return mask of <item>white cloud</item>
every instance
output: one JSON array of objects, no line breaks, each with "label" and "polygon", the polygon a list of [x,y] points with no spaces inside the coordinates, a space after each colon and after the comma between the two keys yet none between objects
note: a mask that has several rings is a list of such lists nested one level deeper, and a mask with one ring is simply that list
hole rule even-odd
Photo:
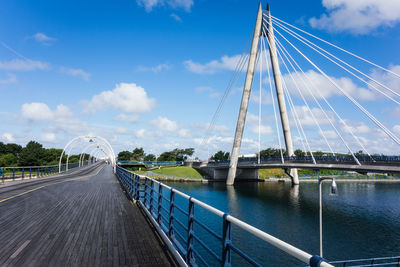
[{"label": "white cloud", "polygon": [[53,113],[50,109],[46,104],[37,102],[32,102],[34,103],[27,103],[22,105],[21,110],[21,114],[23,118],[30,120],[49,120],[53,118]]},{"label": "white cloud", "polygon": [[[331,83],[321,74],[316,72],[312,70],[308,70],[305,74],[298,72],[291,73],[293,80],[288,73],[283,76],[283,77],[288,88],[290,92],[298,96],[300,96],[295,83],[294,83],[293,79],[295,80],[303,95],[307,98],[312,98],[311,93],[317,98],[323,97],[328,98],[334,95],[344,95]],[[338,78],[330,76],[331,79],[341,88],[352,96],[357,99],[364,100],[373,100],[377,97],[374,93],[367,89],[358,87],[350,78],[344,77]],[[311,92],[309,94],[309,89]]]},{"label": "white cloud", "polygon": [[400,136],[400,125],[395,125],[394,127],[393,125],[392,131],[396,134],[398,135],[396,136]]},{"label": "white cloud", "polygon": [[320,18],[313,17],[309,21],[312,27],[320,29],[326,29],[332,31],[346,31],[357,34],[366,34],[379,27],[384,26],[392,26],[400,21],[400,1],[396,0],[334,0],[322,0],[322,4],[327,10],[328,14],[322,14]]},{"label": "white cloud", "polygon": [[139,72],[140,71],[146,72],[149,71],[156,73],[166,70],[169,70],[171,67],[171,65],[164,63],[153,67],[151,67],[140,66],[137,68]]},{"label": "white cloud", "polygon": [[143,138],[147,137],[147,132],[148,134],[147,130],[142,128],[142,129],[137,130],[136,132],[136,136],[139,138]]},{"label": "white cloud", "polygon": [[235,70],[236,66],[240,59],[242,55],[226,56],[226,55],[217,60],[213,60],[207,63],[203,64],[195,62],[191,61],[193,60],[188,60],[184,61],[184,64],[187,69],[192,72],[199,74],[213,74],[219,71],[224,70]]},{"label": "white cloud", "polygon": [[46,35],[43,33],[37,32],[39,33],[34,34],[32,37],[34,40],[45,45],[51,45],[55,40],[56,42],[56,38],[50,37]]},{"label": "white cloud", "polygon": [[158,6],[162,6],[166,4],[170,7],[174,9],[183,8],[186,12],[190,12],[191,8],[194,4],[193,0],[137,0],[138,5],[143,6],[147,12],[151,12],[153,8]]},{"label": "white cloud", "polygon": [[355,134],[367,134],[371,133],[373,129],[366,125],[365,123],[361,122],[356,122],[347,120],[343,120],[346,122],[347,126],[346,128],[342,123],[341,126],[342,130],[347,133],[353,132]]},{"label": "white cloud", "polygon": [[190,12],[192,5],[193,7],[194,1],[192,0],[167,0],[168,5],[175,9],[179,8],[183,8],[185,11]]},{"label": "white cloud", "polygon": [[206,86],[202,86],[195,88],[195,91],[198,93],[207,93],[209,98],[216,98],[220,97],[220,93],[215,91],[212,87]]},{"label": "white cloud", "polygon": [[93,113],[98,110],[102,110],[109,107],[121,110],[127,113],[138,113],[147,112],[151,110],[155,105],[155,99],[148,97],[146,92],[144,88],[139,86],[133,83],[120,83],[111,91],[104,91],[99,94],[94,96],[91,100],[87,102],[82,102],[85,106],[84,111],[88,113]]},{"label": "white cloud", "polygon": [[179,22],[183,22],[182,21],[181,17],[180,17],[177,15],[173,13],[170,15],[170,17]]},{"label": "white cloud", "polygon": [[118,114],[115,118],[115,120],[120,121],[128,122],[133,123],[137,122],[139,117],[137,114],[129,114],[129,115],[122,113],[123,114]]},{"label": "white cloud", "polygon": [[[376,80],[385,85],[393,91],[399,94],[400,94],[400,79],[392,74],[388,73],[388,72],[377,69],[374,69],[371,74],[372,77]],[[388,69],[393,72],[399,75],[400,75],[400,65],[393,65],[388,67]],[[394,96],[396,96],[395,95],[386,89],[384,88],[379,87],[379,85],[373,83],[375,87],[377,87],[389,95]]]},{"label": "white cloud", "polygon": [[41,141],[48,142],[55,142],[56,140],[56,135],[53,133],[43,133],[41,136]]},{"label": "white cloud", "polygon": [[7,143],[11,143],[15,142],[15,140],[14,136],[10,133],[3,133],[0,137],[0,139]]},{"label": "white cloud", "polygon": [[86,81],[89,81],[91,74],[81,69],[77,69],[71,68],[61,67],[60,70],[61,72],[71,76],[79,77]]},{"label": "white cloud", "polygon": [[259,121],[258,115],[253,114],[249,112],[248,113],[246,117],[246,123],[248,126],[250,131],[255,134],[258,134],[259,130],[262,135],[272,135],[274,132],[271,126],[267,125],[267,121],[265,119],[261,121],[260,130],[258,125]]},{"label": "white cloud", "polygon": [[178,124],[174,121],[172,121],[165,117],[160,116],[155,119],[150,121],[150,124],[156,128],[163,131],[172,132],[177,131],[179,128]]},{"label": "white cloud", "polygon": [[[263,89],[261,91],[261,104],[264,105],[268,105],[272,103],[271,95],[267,90]],[[259,89],[257,90],[253,90],[251,91],[250,100],[251,101],[255,103],[259,104],[260,100],[260,91]]]},{"label": "white cloud", "polygon": [[[304,106],[295,106],[295,110],[300,122],[302,126],[313,126],[317,127],[317,126],[312,115],[314,115],[315,118],[319,125],[326,125],[330,124],[324,113],[324,111],[318,108],[310,107],[311,111],[311,113],[305,104]],[[325,110],[325,112],[331,121],[334,123],[335,121],[333,112]],[[290,117],[293,122],[293,120],[292,113],[290,113]]]},{"label": "white cloud", "polygon": [[4,70],[23,71],[44,70],[50,69],[50,65],[48,63],[44,62],[27,59],[14,59],[10,61],[0,61],[0,69]]},{"label": "white cloud", "polygon": [[0,81],[0,85],[3,84],[3,85],[8,84],[17,83],[17,79],[15,74],[10,73],[9,75],[8,73],[8,78],[1,80]]}]

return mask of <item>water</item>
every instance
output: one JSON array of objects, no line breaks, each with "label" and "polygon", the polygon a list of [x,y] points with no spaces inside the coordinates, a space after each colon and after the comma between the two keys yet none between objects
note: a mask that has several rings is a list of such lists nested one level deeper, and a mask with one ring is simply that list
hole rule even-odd
[{"label": "water", "polygon": [[[338,195],[329,195],[330,185],[327,181],[323,186],[323,239],[324,257],[330,260],[352,259],[400,255],[400,183],[348,182],[338,182]],[[232,187],[227,187],[222,183],[167,183],[170,185],[198,199],[232,215],[262,230],[311,254],[319,254],[318,188],[318,183],[302,183],[298,186],[294,187],[287,183],[266,183],[239,183]],[[243,249],[263,265],[270,266],[279,266],[304,265],[292,257],[234,227],[233,232],[234,244]],[[196,219],[199,214],[201,219],[221,234],[220,219],[196,210]],[[220,255],[220,245],[216,243],[212,246],[216,254]],[[205,235],[199,234],[204,238],[208,239]],[[241,265],[240,261],[234,265]]]}]

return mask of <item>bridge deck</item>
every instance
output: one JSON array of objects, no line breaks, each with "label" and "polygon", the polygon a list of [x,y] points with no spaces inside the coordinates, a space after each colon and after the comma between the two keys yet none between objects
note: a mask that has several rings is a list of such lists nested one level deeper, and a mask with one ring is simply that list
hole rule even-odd
[{"label": "bridge deck", "polygon": [[89,167],[61,177],[20,183],[0,188],[0,266],[19,266],[23,265],[36,266],[166,266],[174,265],[166,250],[139,209],[131,204],[122,192],[118,183],[113,174],[110,166],[101,165]]}]

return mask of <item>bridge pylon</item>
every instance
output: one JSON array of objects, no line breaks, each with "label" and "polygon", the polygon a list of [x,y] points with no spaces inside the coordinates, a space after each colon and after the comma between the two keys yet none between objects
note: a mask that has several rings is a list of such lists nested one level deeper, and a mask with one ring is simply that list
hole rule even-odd
[{"label": "bridge pylon", "polygon": [[233,185],[235,179],[237,167],[238,160],[244,128],[248,105],[254,74],[258,50],[262,27],[262,7],[260,2],[259,5],[258,12],[253,37],[251,49],[247,71],[244,88],[242,96],[241,105],[238,118],[233,145],[229,167],[228,177],[227,177],[226,185]]},{"label": "bridge pylon", "polygon": [[[295,156],[293,146],[290,128],[287,112],[284,93],[283,94],[282,80],[275,43],[273,28],[269,6],[268,4],[266,12],[268,19],[268,29],[267,36],[269,45],[270,55],[271,60],[275,86],[277,97],[280,114],[281,121],[285,142],[288,157]],[[299,184],[297,169],[288,169],[290,170],[285,170],[292,180],[292,184]]]},{"label": "bridge pylon", "polygon": [[[228,177],[226,183],[228,185],[233,185],[235,180],[240,149],[244,128],[248,105],[254,74],[260,38],[262,36],[263,18],[261,3],[259,5],[256,23],[254,31],[250,55],[245,82],[237,124],[235,134],[229,167]],[[294,152],[289,123],[283,91],[282,84],[282,80],[276,49],[272,24],[270,14],[269,5],[267,5],[268,27],[268,32],[267,37],[269,42],[270,54],[278,103],[286,148],[288,156],[294,156]],[[293,184],[299,184],[297,169],[291,169],[286,171],[291,178]]]}]

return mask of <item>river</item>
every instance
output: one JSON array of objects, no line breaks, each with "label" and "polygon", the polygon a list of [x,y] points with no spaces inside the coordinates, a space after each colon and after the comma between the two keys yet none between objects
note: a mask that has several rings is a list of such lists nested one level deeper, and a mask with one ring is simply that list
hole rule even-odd
[{"label": "river", "polygon": [[[330,261],[337,260],[392,256],[400,256],[400,183],[386,182],[338,182],[338,195],[330,195],[330,183],[326,182],[323,186],[323,239],[324,257]],[[232,215],[262,230],[309,253],[319,254],[318,188],[318,183],[305,182],[293,188],[289,183],[265,182],[263,183],[238,183],[233,187],[228,187],[223,183],[167,183],[170,185],[198,199]],[[289,266],[302,264],[294,258],[234,227],[233,234],[234,243],[264,266]],[[203,221],[210,225],[216,225],[216,230],[220,232],[220,220],[214,216],[202,216]],[[215,244],[215,252],[220,255],[220,248]],[[236,262],[236,266],[242,263]]]}]

